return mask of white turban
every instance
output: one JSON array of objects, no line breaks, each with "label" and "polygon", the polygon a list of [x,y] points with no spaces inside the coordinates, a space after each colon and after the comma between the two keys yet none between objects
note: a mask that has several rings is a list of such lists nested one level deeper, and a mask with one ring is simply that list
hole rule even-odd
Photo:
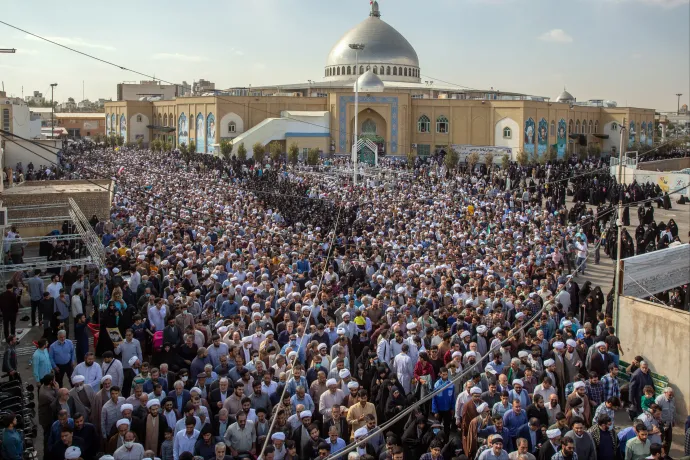
[{"label": "white turban", "polygon": [[564,342],[558,341],[554,343],[553,346],[554,349],[562,350],[565,346]]},{"label": "white turban", "polygon": [[79,447],[73,446],[71,446],[66,449],[64,456],[64,460],[75,460],[80,458],[81,456],[81,451]]},{"label": "white turban", "polygon": [[82,383],[85,381],[85,377],[81,375],[74,375],[76,376],[72,377],[72,383],[75,384]]},{"label": "white turban", "polygon": [[573,384],[574,389],[576,390],[580,388],[584,388],[585,387],[585,383],[581,381],[578,381]]},{"label": "white turban", "polygon": [[111,380],[112,382],[112,376],[108,374],[106,375],[104,375],[100,380],[101,383],[103,383],[107,380]]},{"label": "white turban", "polygon": [[354,434],[355,439],[361,437],[365,436],[368,434],[368,430],[366,427],[362,427],[358,429],[357,429]]},{"label": "white turban", "polygon": [[558,429],[551,429],[546,431],[546,434],[549,439],[555,439],[561,436],[561,431]]},{"label": "white turban", "polygon": [[549,367],[555,364],[555,361],[552,359],[548,359],[544,361],[544,365],[545,367]]},{"label": "white turban", "polygon": [[136,356],[132,356],[129,360],[128,362],[130,366],[132,366],[140,359]]},{"label": "white turban", "polygon": [[354,381],[350,381],[347,385],[349,389],[355,389],[359,388],[359,383],[353,380]]},{"label": "white turban", "polygon": [[351,375],[350,371],[347,369],[343,369],[339,371],[339,377],[343,379],[346,378],[350,377]]},{"label": "white turban", "polygon": [[284,441],[285,439],[285,434],[282,432],[275,432],[271,437],[272,440],[277,440]]},{"label": "white turban", "polygon": [[572,339],[568,339],[566,342],[567,345],[571,347],[575,348],[577,345],[576,341]]},{"label": "white turban", "polygon": [[483,325],[481,325],[476,328],[478,334],[482,334],[486,332],[488,330],[487,326]]},{"label": "white turban", "polygon": [[470,394],[475,395],[473,394],[477,394],[481,395],[482,391],[479,387],[472,387],[470,390]]},{"label": "white turban", "polygon": [[300,412],[299,417],[302,418],[308,417],[312,417],[312,412],[308,410],[307,410]]},{"label": "white turban", "polygon": [[514,379],[513,381],[513,385],[517,385],[524,386],[524,382],[520,379]]},{"label": "white turban", "polygon": [[327,380],[326,384],[328,387],[333,386],[337,386],[337,380],[333,378]]},{"label": "white turban", "polygon": [[119,428],[121,425],[125,425],[130,426],[130,422],[128,419],[124,418],[117,421],[116,426],[117,427]]},{"label": "white turban", "polygon": [[128,403],[124,404],[123,404],[120,409],[121,413],[125,411],[125,410],[129,410],[133,411],[133,405]]},{"label": "white turban", "polygon": [[160,403],[158,399],[151,399],[153,400],[149,400],[146,405],[147,409],[152,407],[153,406],[160,406]]},{"label": "white turban", "polygon": [[482,403],[478,406],[477,407],[477,412],[481,414],[483,412],[489,408],[488,404],[485,402],[483,403]]}]

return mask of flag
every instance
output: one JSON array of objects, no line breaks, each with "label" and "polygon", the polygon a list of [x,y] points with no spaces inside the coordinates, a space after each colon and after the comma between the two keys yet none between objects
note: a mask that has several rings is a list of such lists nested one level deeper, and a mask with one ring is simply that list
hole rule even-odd
[{"label": "flag", "polygon": [[118,176],[122,174],[125,168],[123,167],[125,166],[121,166],[118,170],[117,174]]}]

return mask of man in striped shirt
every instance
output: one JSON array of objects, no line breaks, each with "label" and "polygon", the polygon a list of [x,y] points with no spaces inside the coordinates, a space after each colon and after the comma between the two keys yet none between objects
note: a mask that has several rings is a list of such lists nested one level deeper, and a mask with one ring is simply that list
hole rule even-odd
[{"label": "man in striped shirt", "polygon": [[125,402],[125,398],[120,395],[120,389],[117,385],[110,388],[110,399],[105,404],[101,412],[101,427],[102,437],[107,440],[109,437],[110,432],[113,426],[121,416],[121,407]]},{"label": "man in striped shirt", "polygon": [[604,395],[605,401],[612,397],[620,398],[620,387],[618,382],[617,377],[619,370],[615,363],[611,363],[608,368],[609,373],[605,375],[601,378],[601,382],[603,386],[604,390]]}]

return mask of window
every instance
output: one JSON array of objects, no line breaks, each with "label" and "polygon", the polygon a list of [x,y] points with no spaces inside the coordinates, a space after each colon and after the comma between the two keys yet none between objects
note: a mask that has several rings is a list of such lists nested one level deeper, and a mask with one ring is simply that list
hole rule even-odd
[{"label": "window", "polygon": [[425,115],[424,115],[419,118],[418,123],[418,132],[422,133],[426,133],[430,132],[430,119]]},{"label": "window", "polygon": [[596,122],[595,120],[594,128],[594,132],[595,134],[599,132],[598,131],[599,124],[598,119]]},{"label": "window", "polygon": [[351,66],[347,66],[347,75],[351,75],[352,70]]},{"label": "window", "polygon": [[594,132],[593,129],[593,121],[591,120],[590,119],[588,129],[588,133],[590,133],[590,134]]},{"label": "window", "polygon": [[406,77],[408,73],[407,70],[409,69],[405,68],[404,69],[404,76]]},{"label": "window", "polygon": [[437,118],[436,125],[436,129],[437,133],[447,133],[449,128],[449,124],[448,120],[445,116],[441,116]]},{"label": "window", "polygon": [[368,65],[367,64],[366,69],[367,71],[371,70],[370,66]]},{"label": "window", "polygon": [[568,134],[572,134],[573,132],[573,119],[569,120],[568,129]]},{"label": "window", "polygon": [[378,74],[378,69],[375,65],[373,69],[374,74]]},{"label": "window", "polygon": [[364,67],[362,66],[360,66],[359,74],[363,74],[364,72]]},{"label": "window", "polygon": [[611,131],[616,131],[618,130],[618,126],[616,122],[613,122],[611,126]]},{"label": "window", "polygon": [[136,120],[138,122],[142,122],[142,117],[141,115],[137,115]]},{"label": "window", "polygon": [[428,157],[430,154],[430,145],[428,144],[418,144],[417,147],[417,155],[420,157]]},{"label": "window", "polygon": [[235,133],[236,131],[236,123],[233,121],[232,121],[228,123],[228,132],[231,133]]},{"label": "window", "polygon": [[505,127],[503,130],[503,138],[506,139],[511,139],[512,137],[512,131],[510,127]]},{"label": "window", "polygon": [[345,66],[342,66],[342,75],[345,75]]},{"label": "window", "polygon": [[575,134],[580,134],[580,122],[581,121],[577,120],[575,126]]},{"label": "window", "polygon": [[391,75],[391,67],[389,66],[388,65],[386,73],[387,75]]},{"label": "window", "polygon": [[380,69],[380,73],[381,75],[385,75],[385,70],[384,66],[381,66]]},{"label": "window", "polygon": [[550,134],[552,137],[555,136],[555,123],[552,119],[552,121],[550,125]]},{"label": "window", "polygon": [[397,76],[397,67],[393,67],[393,75],[396,76]]},{"label": "window", "polygon": [[402,67],[398,67],[398,72],[399,76],[403,76],[403,71]]},{"label": "window", "polygon": [[337,75],[340,75],[340,69],[338,66],[337,71]]},{"label": "window", "polygon": [[377,130],[376,124],[373,120],[369,119],[368,119],[363,123],[362,128],[362,133],[365,134],[376,134],[376,130]]}]

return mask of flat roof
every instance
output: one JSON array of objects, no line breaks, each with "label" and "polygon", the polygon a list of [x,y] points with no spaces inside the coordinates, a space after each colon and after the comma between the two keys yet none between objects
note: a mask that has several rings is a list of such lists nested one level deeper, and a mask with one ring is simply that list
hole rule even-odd
[{"label": "flat roof", "polygon": [[82,181],[74,181],[78,183],[59,183],[55,184],[45,180],[45,184],[36,185],[28,184],[19,185],[9,188],[5,188],[2,192],[2,196],[36,195],[47,194],[71,194],[80,193],[107,192],[109,180],[95,180],[96,184],[102,185],[105,189],[90,183],[82,183]]},{"label": "flat roof", "polygon": [[[55,117],[64,118],[105,118],[105,112],[54,112]],[[51,114],[51,108],[39,107],[37,108],[30,108],[30,112],[44,114]]]}]

